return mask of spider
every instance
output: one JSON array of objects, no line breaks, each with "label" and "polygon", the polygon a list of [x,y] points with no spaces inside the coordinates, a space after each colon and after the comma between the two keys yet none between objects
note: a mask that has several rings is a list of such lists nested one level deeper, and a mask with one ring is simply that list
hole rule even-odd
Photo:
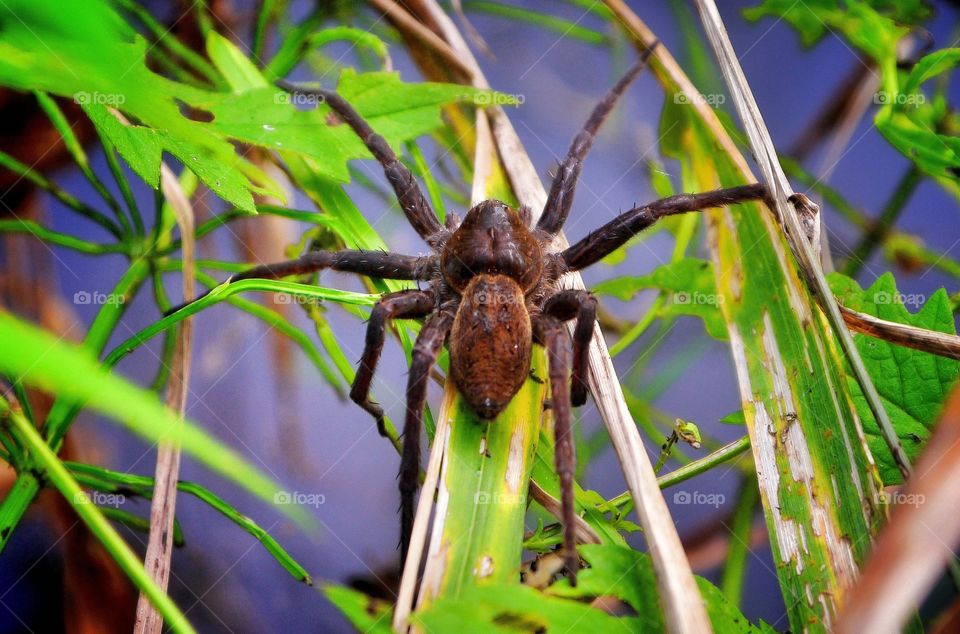
[{"label": "spider", "polygon": [[[401,562],[405,559],[411,533],[420,465],[420,440],[429,374],[445,342],[449,346],[450,378],[480,419],[491,422],[502,412],[529,376],[533,343],[546,347],[555,431],[555,462],[561,485],[563,540],[561,551],[571,581],[575,583],[579,562],[573,532],[575,512],[573,489],[575,460],[570,407],[583,405],[587,399],[588,346],[594,330],[597,300],[585,290],[559,290],[557,281],[568,272],[579,271],[599,261],[662,217],[767,197],[765,188],[758,184],[673,196],[628,210],[559,253],[550,248],[568,216],[583,163],[599,128],[623,93],[644,67],[650,48],[596,106],[559,166],[540,219],[533,225],[529,208],[515,209],[498,200],[484,200],[469,210],[462,221],[451,213],[442,226],[415,179],[382,137],[337,92],[278,83],[284,90],[320,98],[355,132],[382,167],[406,218],[434,253],[420,257],[388,252],[350,250],[310,252],[295,260],[254,267],[229,279],[279,278],[331,269],[377,278],[426,282],[429,286],[384,294],[373,307],[367,327],[365,346],[349,397],[375,418],[379,432],[385,436],[383,409],[369,397],[371,384],[390,320],[423,318],[424,323],[414,345],[408,378],[399,480],[401,499]],[[571,340],[564,324],[576,319]]]}]

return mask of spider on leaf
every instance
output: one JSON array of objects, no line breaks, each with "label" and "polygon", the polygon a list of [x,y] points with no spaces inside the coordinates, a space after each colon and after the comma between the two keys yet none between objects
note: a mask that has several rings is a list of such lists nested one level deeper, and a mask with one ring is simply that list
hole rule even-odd
[{"label": "spider on leaf", "polygon": [[[559,290],[557,281],[565,274],[593,265],[664,216],[766,198],[766,189],[758,184],[673,196],[626,211],[560,253],[549,249],[569,214],[582,165],[599,128],[629,84],[641,73],[650,51],[600,100],[559,166],[539,221],[533,225],[529,208],[514,209],[499,200],[485,200],[469,210],[462,221],[451,213],[442,226],[413,176],[382,137],[336,92],[279,83],[284,90],[320,98],[356,133],[382,167],[408,221],[434,252],[420,257],[388,252],[350,250],[310,252],[296,260],[254,267],[229,279],[280,278],[331,269],[377,278],[426,282],[428,287],[384,294],[373,307],[367,327],[365,347],[349,397],[376,419],[379,432],[385,434],[383,409],[370,399],[371,384],[390,319],[425,319],[414,346],[406,390],[406,409],[399,476],[401,500],[401,559],[405,559],[411,533],[420,465],[420,440],[429,374],[445,342],[449,346],[450,378],[480,419],[491,421],[506,407],[529,375],[533,343],[546,347],[555,431],[555,461],[561,485],[563,536],[562,553],[570,580],[575,583],[579,563],[574,540],[574,450],[570,407],[584,404],[587,397],[588,348],[594,329],[597,301],[587,290]],[[572,342],[564,324],[576,319]]]}]

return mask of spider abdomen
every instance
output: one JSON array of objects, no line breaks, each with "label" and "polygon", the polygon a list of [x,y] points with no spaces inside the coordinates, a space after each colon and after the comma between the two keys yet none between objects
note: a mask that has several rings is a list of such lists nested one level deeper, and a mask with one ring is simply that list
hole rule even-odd
[{"label": "spider abdomen", "polygon": [[525,303],[524,293],[516,281],[505,275],[480,274],[472,278],[465,289],[453,325],[450,338],[450,364],[451,375],[458,389],[477,414],[484,419],[493,419],[504,409],[523,384],[529,373],[532,345],[531,322]]}]

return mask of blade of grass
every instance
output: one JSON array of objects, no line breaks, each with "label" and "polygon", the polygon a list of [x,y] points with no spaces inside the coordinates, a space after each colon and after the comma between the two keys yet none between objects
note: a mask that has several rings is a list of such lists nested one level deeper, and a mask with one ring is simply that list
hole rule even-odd
[{"label": "blade of grass", "polygon": [[[120,509],[107,506],[99,506],[98,509],[107,519],[121,524],[135,531],[146,533],[149,531],[150,525],[149,520]],[[180,548],[185,544],[181,524],[175,520],[173,525],[172,540],[175,547]],[[78,478],[78,484],[83,484]]]},{"label": "blade of grass", "polygon": [[[312,579],[303,567],[287,553],[271,535],[252,519],[235,508],[210,490],[196,483],[180,480],[177,484],[178,490],[196,498],[212,508],[260,541],[266,550],[297,580],[312,586]],[[149,477],[118,472],[87,464],[65,461],[64,463],[80,484],[102,491],[120,493],[132,490],[138,495],[149,498],[154,490],[154,479]]]},{"label": "blade of grass", "polygon": [[67,192],[38,172],[5,152],[0,151],[0,166],[16,173],[29,182],[41,189],[45,190],[61,203],[80,215],[87,218],[106,230],[119,241],[123,241],[125,237],[122,229],[115,224],[107,216],[86,204]]},{"label": "blade of grass", "polygon": [[123,234],[129,236],[132,232],[130,223],[117,201],[90,167],[87,155],[62,111],[53,99],[47,93],[40,91],[33,91],[38,103],[60,136],[67,150],[85,178],[113,212],[121,227]]},{"label": "blade of grass", "polygon": [[908,477],[910,470],[909,460],[899,441],[895,430],[854,344],[851,334],[845,325],[838,306],[820,267],[819,254],[814,254],[798,213],[789,199],[793,191],[777,158],[777,154],[715,4],[712,0],[695,0],[707,33],[733,96],[763,178],[775,201],[778,215],[785,228],[785,234],[807,283],[814,292],[846,357],[849,362],[894,458],[904,478]]},{"label": "blade of grass", "polygon": [[[16,376],[25,383],[58,395],[66,401],[81,402],[119,422],[135,433],[153,441],[163,439],[178,442],[201,462],[262,499],[272,501],[280,487],[241,456],[191,423],[176,424],[179,418],[165,407],[151,394],[112,374],[85,351],[62,342],[46,332],[16,319],[7,313],[0,313],[0,338],[7,343],[4,354],[0,356],[0,370]],[[292,507],[283,509],[285,513],[300,524],[310,525],[304,512]]]},{"label": "blade of grass", "polygon": [[52,244],[90,255],[104,255],[130,252],[130,247],[124,243],[99,244],[84,240],[71,235],[51,230],[34,221],[25,219],[14,219],[12,220],[0,220],[0,232],[29,234],[47,243]]},{"label": "blade of grass", "polygon": [[[440,422],[444,432],[435,438],[431,452],[439,461],[439,475],[431,475],[437,482],[436,505],[429,546],[416,609],[421,610],[440,597],[456,596],[477,584],[494,583],[518,583],[527,493],[541,422],[545,385],[530,379],[495,421],[481,421],[458,393],[451,382],[447,381]],[[492,196],[509,199],[511,193],[506,188],[483,112],[477,112],[477,129],[472,196],[477,202]],[[432,487],[422,492],[415,520],[416,558],[407,561],[402,582],[404,603],[398,603],[394,619],[394,629],[403,630],[407,622],[421,556],[425,549],[426,530],[432,507],[422,501],[433,499]],[[540,348],[534,350],[533,373],[545,376],[545,357]]]},{"label": "blade of grass", "polygon": [[[747,427],[761,485],[761,496],[779,578],[792,629],[827,629],[846,585],[856,576],[856,561],[863,557],[883,514],[875,498],[881,481],[866,444],[863,428],[846,387],[843,359],[829,329],[801,277],[781,231],[769,213],[755,204],[708,212],[708,243],[715,267],[718,292],[725,298],[720,308],[728,330]],[[754,181],[748,165],[707,100],[702,98],[666,48],[659,45],[650,66],[667,93],[663,125],[681,124],[668,140],[672,156],[696,166],[699,190]],[[655,34],[620,0],[604,0],[641,50],[657,41]]]},{"label": "blade of grass", "polygon": [[[709,622],[680,539],[656,480],[645,448],[627,407],[602,334],[597,325],[589,354],[590,388],[607,428],[628,484],[636,502],[636,508],[650,548],[667,622],[672,631],[681,632],[709,631]],[[537,213],[542,209],[547,196],[536,170],[523,148],[517,135],[502,109],[496,106],[487,109],[496,145],[517,200]],[[433,0],[424,0],[423,4],[459,58],[467,64],[475,87],[489,87],[468,46],[451,20]],[[567,288],[584,288],[580,275],[567,276],[562,285]],[[562,248],[562,235],[556,247]]]},{"label": "blade of grass", "polygon": [[528,23],[558,34],[563,38],[572,38],[593,45],[602,45],[608,43],[608,36],[604,34],[561,18],[549,14],[486,0],[464,0],[464,7],[471,12],[484,13],[497,16],[515,22]]},{"label": "blade of grass", "polygon": [[[119,320],[149,273],[149,261],[142,259],[133,262],[112,290],[112,296],[119,301],[105,303],[100,309],[84,340],[84,347],[98,357]],[[22,471],[0,506],[0,553],[6,545],[15,528],[40,490],[40,483],[34,474]],[[47,417],[43,430],[53,451],[58,451],[67,428],[79,410],[73,403],[58,397],[54,402]],[[15,383],[21,382],[16,378]]]},{"label": "blade of grass", "polygon": [[31,458],[35,465],[60,492],[81,519],[101,542],[110,555],[133,582],[151,600],[172,632],[191,633],[195,631],[183,614],[161,588],[154,583],[133,551],[94,504],[40,435],[36,428],[23,417],[10,409],[6,401],[0,399],[0,413],[9,420],[18,435],[30,452]]}]

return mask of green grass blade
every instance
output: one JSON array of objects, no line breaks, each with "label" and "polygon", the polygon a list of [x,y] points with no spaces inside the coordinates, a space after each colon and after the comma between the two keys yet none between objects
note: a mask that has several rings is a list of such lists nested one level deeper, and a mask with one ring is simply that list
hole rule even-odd
[{"label": "green grass blade", "polygon": [[[260,541],[266,550],[297,580],[312,585],[312,579],[305,569],[283,549],[273,537],[257,523],[208,489],[198,484],[187,481],[179,481],[177,486],[179,491],[193,496],[205,503]],[[153,495],[154,479],[150,477],[118,472],[88,464],[72,462],[64,462],[80,483],[98,490],[120,493],[127,490],[133,490],[135,494],[149,499]]]},{"label": "green grass blade", "polygon": [[[94,504],[40,435],[36,428],[20,415],[11,411],[5,401],[0,401],[0,412],[9,418],[17,434],[29,450],[33,463],[58,490],[131,580],[151,601],[172,631],[180,633],[191,633],[195,631],[185,617],[163,590],[153,582],[137,556]],[[6,333],[7,316],[0,316],[1,332]]]},{"label": "green grass blade", "polygon": [[[434,447],[432,451],[445,451],[445,456],[438,488],[437,504],[444,512],[442,532],[433,536],[422,588],[421,607],[438,596],[454,597],[478,584],[497,583],[518,583],[529,481],[538,440],[546,386],[530,378],[504,412],[493,422],[478,419],[468,404],[448,385],[447,407],[440,411],[451,418],[447,447]],[[542,350],[538,348],[534,351],[533,371],[538,376],[546,376],[546,361]]]},{"label": "green grass blade", "polygon": [[[206,465],[264,500],[272,501],[280,487],[239,455],[191,423],[181,423],[175,413],[164,407],[154,394],[143,390],[110,372],[82,350],[58,340],[48,333],[18,320],[6,312],[0,315],[0,339],[6,342],[4,354],[0,356],[0,370],[16,376],[26,384],[35,386],[74,402],[81,402],[123,424],[132,431],[152,441],[162,439],[180,443],[184,450]],[[306,515],[293,507],[283,509],[287,515],[301,523],[306,523]]]},{"label": "green grass blade", "polygon": [[50,244],[61,246],[78,252],[93,255],[102,255],[129,252],[129,246],[123,243],[99,244],[84,240],[71,235],[51,230],[32,220],[20,219],[13,220],[0,220],[0,232],[29,234]]}]

